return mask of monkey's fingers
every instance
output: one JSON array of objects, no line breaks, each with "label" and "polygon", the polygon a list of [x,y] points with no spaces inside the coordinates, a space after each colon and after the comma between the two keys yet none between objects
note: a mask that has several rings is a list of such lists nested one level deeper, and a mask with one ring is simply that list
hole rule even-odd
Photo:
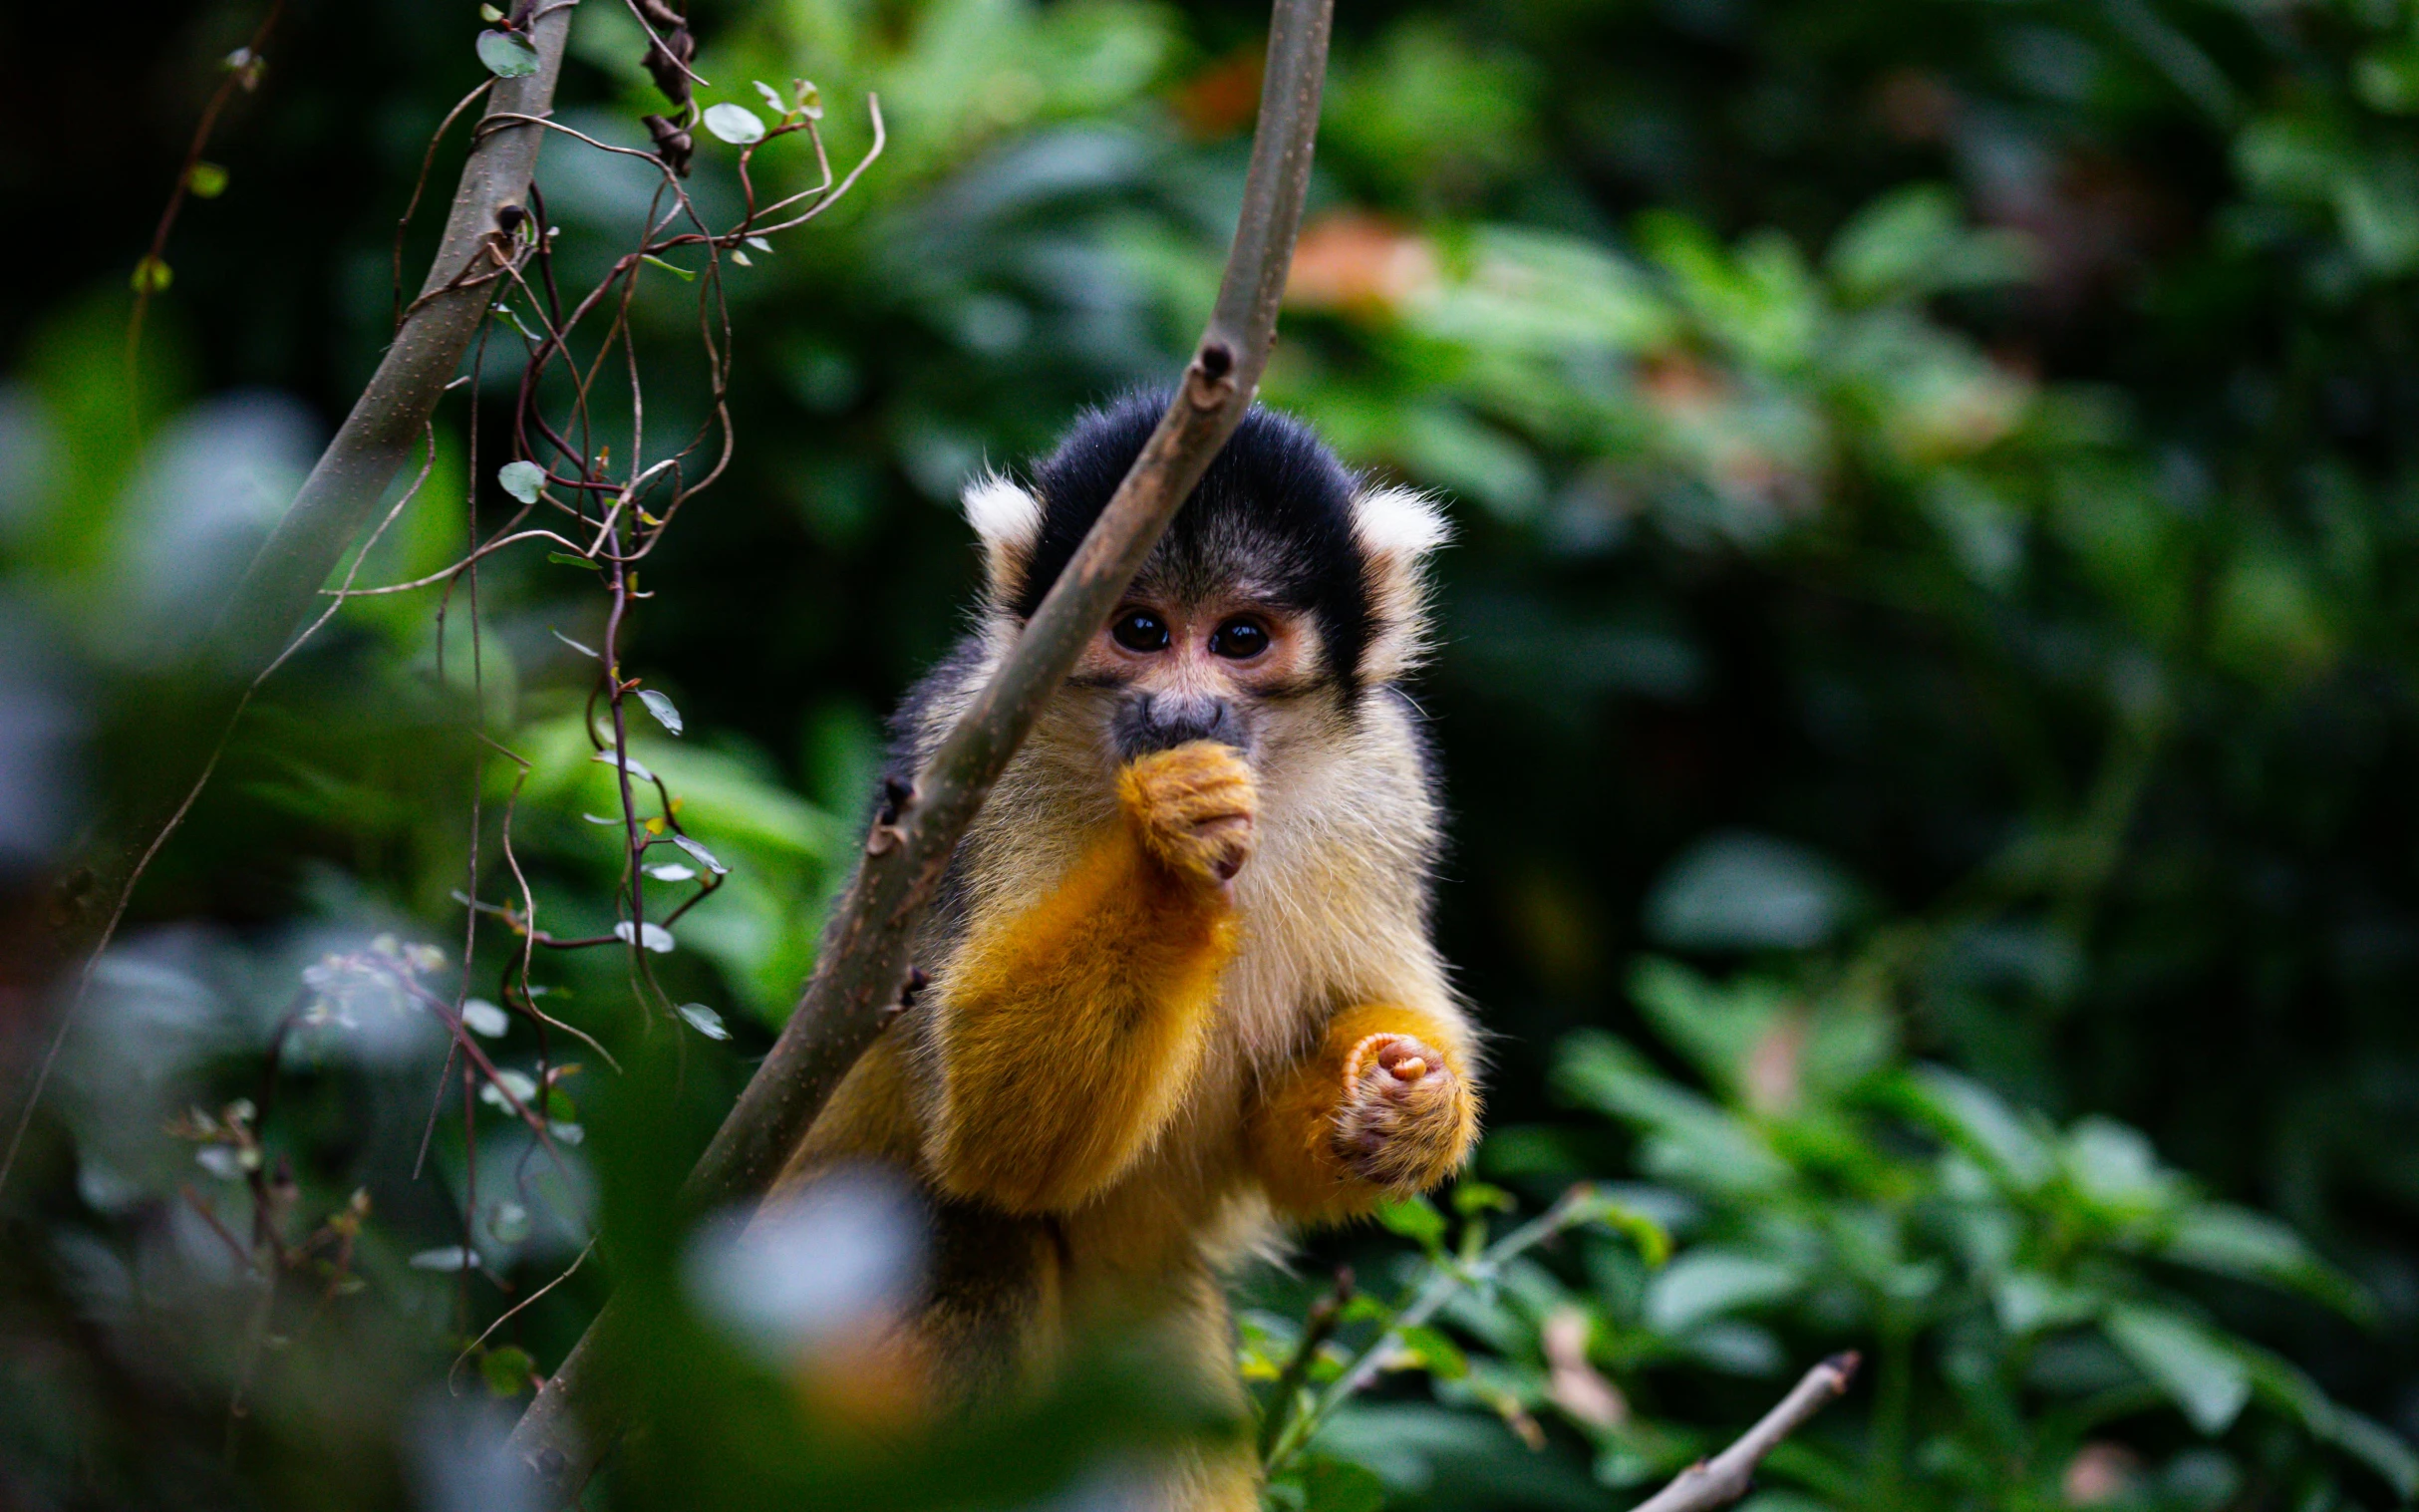
[{"label": "monkey's fingers", "polygon": [[1152,826],[1145,831],[1145,845],[1164,864],[1177,871],[1214,884],[1223,884],[1238,874],[1256,846],[1256,829],[1249,815],[1230,814],[1198,824],[1183,824],[1173,827]]},{"label": "monkey's fingers", "polygon": [[1333,1141],[1338,1157],[1365,1181],[1400,1192],[1421,1191],[1447,1175],[1460,1154],[1467,1119],[1466,1090],[1440,1052],[1407,1035],[1375,1034],[1356,1044],[1346,1062],[1344,1099],[1337,1112]]},{"label": "monkey's fingers", "polygon": [[1150,851],[1169,867],[1212,883],[1224,883],[1237,874],[1253,850],[1256,839],[1257,788],[1250,769],[1232,749],[1209,742],[1197,742],[1136,759],[1120,773],[1120,795]]},{"label": "monkey's fingers", "polygon": [[1205,781],[1164,788],[1154,793],[1154,820],[1183,825],[1196,825],[1226,818],[1252,818],[1257,809],[1257,789],[1247,773],[1215,776]]}]

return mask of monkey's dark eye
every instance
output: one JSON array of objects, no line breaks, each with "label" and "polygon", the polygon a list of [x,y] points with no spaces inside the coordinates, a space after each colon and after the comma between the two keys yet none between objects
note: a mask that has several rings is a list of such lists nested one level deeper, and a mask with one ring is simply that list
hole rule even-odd
[{"label": "monkey's dark eye", "polygon": [[1212,635],[1209,645],[1212,652],[1220,657],[1236,660],[1248,660],[1260,654],[1270,644],[1270,635],[1266,628],[1253,620],[1238,618],[1223,622]]},{"label": "monkey's dark eye", "polygon": [[1112,623],[1110,634],[1119,646],[1131,652],[1147,653],[1166,649],[1170,641],[1169,629],[1162,619],[1148,610],[1128,610]]}]

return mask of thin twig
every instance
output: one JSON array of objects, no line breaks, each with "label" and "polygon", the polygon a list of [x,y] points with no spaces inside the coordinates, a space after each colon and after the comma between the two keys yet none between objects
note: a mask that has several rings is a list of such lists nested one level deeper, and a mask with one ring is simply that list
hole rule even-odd
[{"label": "thin twig", "polygon": [[130,411],[140,423],[139,388],[139,356],[145,319],[170,235],[216,123],[237,88],[254,89],[260,76],[262,49],[281,17],[285,0],[273,0],[244,47],[221,62],[225,74],[207,101],[135,280],[136,299],[129,320],[125,356]]},{"label": "thin twig", "polygon": [[1632,1512],[1707,1512],[1739,1500],[1751,1487],[1754,1472],[1771,1450],[1848,1388],[1861,1361],[1857,1352],[1845,1352],[1823,1361],[1805,1374],[1787,1396],[1737,1440],[1713,1458],[1693,1463],[1660,1493],[1634,1508]]},{"label": "thin twig", "polygon": [[406,234],[426,187],[427,179],[444,139],[462,112],[485,97],[495,82],[491,78],[477,85],[447,113],[430,139],[415,184],[397,224],[392,253],[392,298],[394,327],[400,331],[404,313],[403,286],[403,253]]},{"label": "thin twig", "polygon": [[1257,1457],[1264,1466],[1273,1456],[1281,1434],[1291,1420],[1298,1395],[1321,1349],[1334,1334],[1355,1292],[1354,1274],[1349,1267],[1339,1267],[1333,1287],[1312,1306],[1295,1349],[1273,1384],[1257,1438]]},{"label": "thin twig", "polygon": [[456,1379],[461,1364],[506,1323],[569,1279],[593,1252],[597,1242],[592,1238],[566,1270],[501,1314],[456,1357],[448,1373],[449,1389],[458,1391]]}]

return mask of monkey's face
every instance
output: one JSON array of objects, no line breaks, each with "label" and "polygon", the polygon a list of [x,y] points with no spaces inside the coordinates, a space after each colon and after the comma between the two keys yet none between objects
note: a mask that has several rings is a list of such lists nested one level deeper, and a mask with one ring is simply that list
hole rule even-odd
[{"label": "monkey's face", "polygon": [[1085,649],[1073,681],[1110,699],[1107,736],[1118,762],[1201,739],[1223,743],[1251,757],[1269,735],[1273,710],[1305,694],[1321,680],[1318,628],[1312,615],[1239,590],[1180,596],[1141,589],[1127,599]]},{"label": "monkey's face", "polygon": [[[1436,501],[1410,491],[1371,485],[1350,472],[1307,427],[1256,407],[1246,416],[1144,562],[1123,602],[1087,645],[1064,696],[1052,700],[1029,746],[1040,764],[1088,785],[1096,757],[1112,766],[1196,740],[1216,741],[1241,751],[1268,791],[1297,764],[1343,749],[1367,694],[1397,681],[1419,662],[1428,635],[1424,561],[1448,533]],[[969,483],[965,507],[984,545],[991,646],[1004,653],[1065,568],[1157,426],[1165,398],[1137,395],[1085,416],[1035,472],[1033,487],[990,473]]]}]

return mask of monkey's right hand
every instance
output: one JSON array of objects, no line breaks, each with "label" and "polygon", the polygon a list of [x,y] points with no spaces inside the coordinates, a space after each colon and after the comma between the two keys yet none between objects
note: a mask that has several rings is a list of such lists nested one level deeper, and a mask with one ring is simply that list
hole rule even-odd
[{"label": "monkey's right hand", "polygon": [[1175,873],[1214,887],[1230,881],[1248,860],[1256,842],[1257,790],[1252,771],[1235,750],[1219,743],[1198,741],[1136,758],[1118,773],[1118,791],[1124,811],[1137,830],[1147,852]]}]

